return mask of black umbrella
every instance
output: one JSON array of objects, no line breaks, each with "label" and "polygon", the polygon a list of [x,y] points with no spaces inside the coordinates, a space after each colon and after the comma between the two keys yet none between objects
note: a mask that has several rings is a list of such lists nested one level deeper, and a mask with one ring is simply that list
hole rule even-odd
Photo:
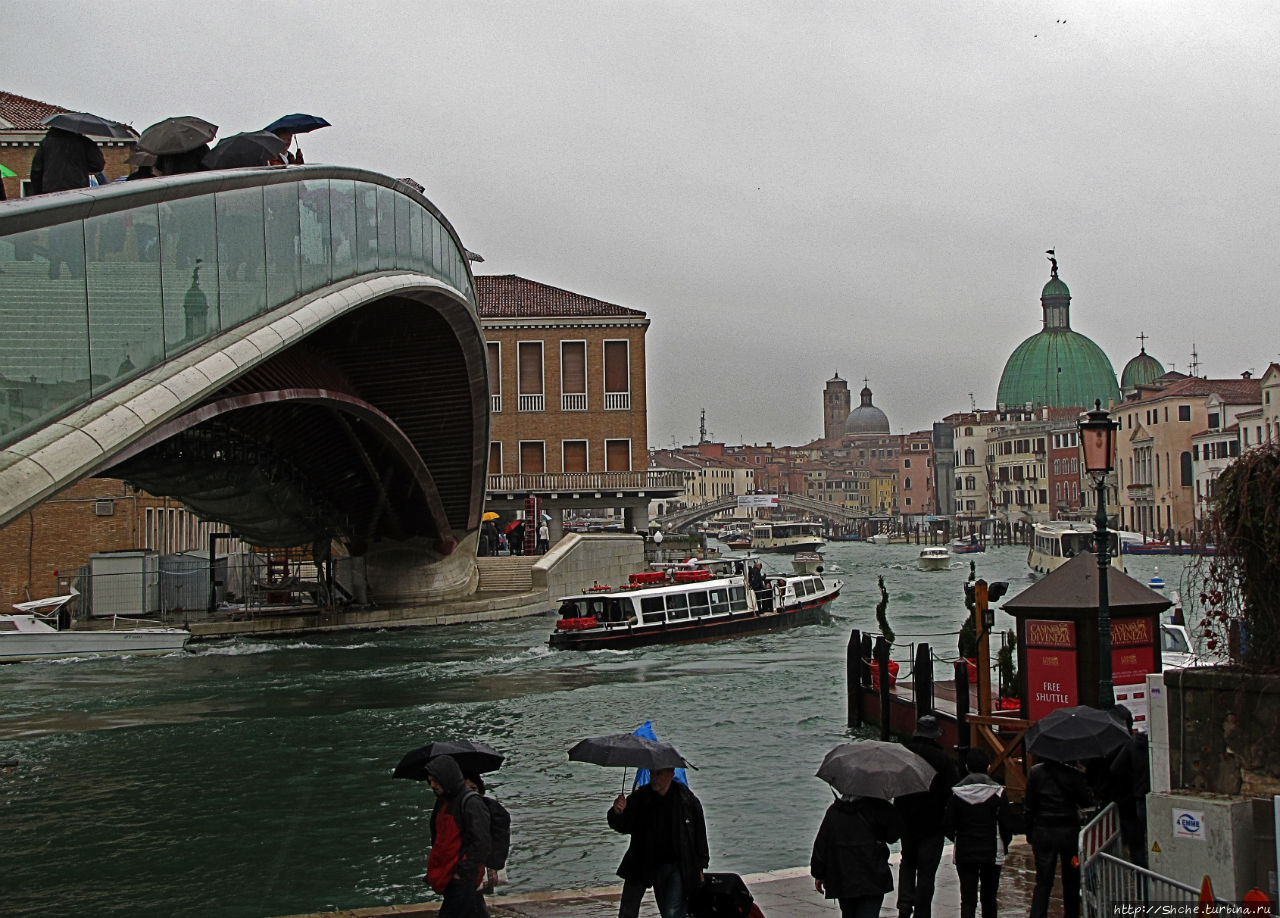
[{"label": "black umbrella", "polygon": [[285,140],[270,132],[260,131],[235,134],[220,141],[202,160],[202,165],[208,169],[221,169],[267,165],[285,149]]},{"label": "black umbrella", "polygon": [[393,772],[392,778],[403,778],[422,781],[427,779],[426,765],[430,759],[443,755],[449,755],[455,760],[464,774],[482,774],[500,769],[504,756],[485,744],[468,740],[429,743],[405,754]]},{"label": "black umbrella", "polygon": [[87,112],[62,112],[46,117],[42,123],[51,127],[82,135],[122,139],[131,139],[138,136],[134,129],[122,123],[109,120]]},{"label": "black umbrella", "polygon": [[937,772],[925,759],[898,743],[868,740],[842,744],[829,751],[815,775],[832,785],[841,795],[890,799],[899,796],[928,790]]},{"label": "black umbrella", "polygon": [[160,155],[173,155],[191,151],[212,140],[218,130],[217,126],[194,116],[175,116],[156,123],[144,130],[138,140],[138,146],[145,151]]},{"label": "black umbrella", "polygon": [[1129,731],[1104,711],[1092,707],[1078,706],[1054,710],[1031,726],[1025,734],[1025,748],[1032,754],[1061,762],[1078,761],[1105,757],[1126,743],[1130,737]]},{"label": "black umbrella", "polygon": [[655,769],[686,767],[697,768],[685,760],[681,754],[672,746],[629,733],[621,733],[581,740],[568,751],[570,761],[579,761],[605,766],[618,766]]},{"label": "black umbrella", "polygon": [[280,117],[262,129],[266,131],[273,132],[278,131],[293,134],[307,133],[331,125],[328,121],[320,117],[307,114],[295,113]]}]

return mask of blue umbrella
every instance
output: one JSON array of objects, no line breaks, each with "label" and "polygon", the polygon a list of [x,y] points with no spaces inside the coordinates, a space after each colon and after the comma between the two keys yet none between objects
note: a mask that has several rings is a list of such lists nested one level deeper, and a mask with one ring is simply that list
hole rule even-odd
[{"label": "blue umbrella", "polygon": [[[646,722],[635,730],[632,734],[651,740],[658,741],[650,720]],[[649,783],[651,779],[650,770],[646,768],[641,768],[637,770],[633,784],[633,789]],[[674,779],[688,787],[686,771],[683,767],[675,768]]]},{"label": "blue umbrella", "polygon": [[294,134],[306,133],[331,125],[328,121],[317,116],[299,113],[294,113],[279,118],[264,128],[263,131],[274,132],[279,131]]}]

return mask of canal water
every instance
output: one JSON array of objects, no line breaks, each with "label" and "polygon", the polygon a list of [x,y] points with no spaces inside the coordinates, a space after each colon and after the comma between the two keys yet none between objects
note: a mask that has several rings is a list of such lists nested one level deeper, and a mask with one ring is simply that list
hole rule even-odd
[{"label": "canal water", "polygon": [[[624,784],[624,771],[567,761],[566,750],[581,737],[632,730],[647,719],[697,767],[689,781],[706,808],[713,869],[746,873],[805,864],[830,791],[813,774],[827,749],[851,736],[845,725],[845,651],[851,627],[875,631],[876,577],[884,575],[905,672],[910,641],[929,640],[939,656],[954,657],[969,559],[976,560],[978,577],[1011,581],[1011,596],[1030,584],[1023,548],[1006,547],[956,559],[950,572],[917,572],[915,546],[832,543],[826,551],[828,572],[846,581],[831,622],[778,634],[699,645],[593,653],[552,652],[545,646],[550,617],[480,625],[197,644],[194,652],[164,657],[12,665],[0,668],[0,805],[5,831],[0,853],[4,914],[265,916],[421,901],[430,793],[425,784],[389,778],[401,754],[429,740],[463,737],[481,739],[509,756],[493,791],[514,814],[509,893],[610,884],[626,843],[605,824],[605,811]],[[1146,583],[1156,565],[1171,590],[1180,587],[1180,559],[1133,557],[1129,572]]]}]

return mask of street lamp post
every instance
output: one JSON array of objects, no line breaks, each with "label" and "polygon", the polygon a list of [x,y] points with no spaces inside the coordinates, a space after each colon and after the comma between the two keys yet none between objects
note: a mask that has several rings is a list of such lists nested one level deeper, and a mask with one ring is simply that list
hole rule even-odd
[{"label": "street lamp post", "polygon": [[1084,467],[1094,481],[1096,496],[1095,536],[1099,576],[1098,601],[1099,657],[1098,707],[1105,710],[1114,706],[1114,700],[1108,579],[1110,562],[1110,543],[1106,512],[1106,477],[1114,468],[1115,446],[1115,432],[1118,425],[1100,405],[1100,400],[1095,400],[1095,408],[1081,416],[1078,423]]}]

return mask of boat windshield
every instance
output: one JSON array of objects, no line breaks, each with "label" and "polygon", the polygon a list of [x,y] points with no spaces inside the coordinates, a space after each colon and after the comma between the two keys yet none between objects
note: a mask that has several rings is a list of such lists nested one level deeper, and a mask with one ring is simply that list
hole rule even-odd
[{"label": "boat windshield", "polygon": [[1190,654],[1192,650],[1186,637],[1182,631],[1165,626],[1162,630],[1162,648],[1163,652],[1183,653]]}]

